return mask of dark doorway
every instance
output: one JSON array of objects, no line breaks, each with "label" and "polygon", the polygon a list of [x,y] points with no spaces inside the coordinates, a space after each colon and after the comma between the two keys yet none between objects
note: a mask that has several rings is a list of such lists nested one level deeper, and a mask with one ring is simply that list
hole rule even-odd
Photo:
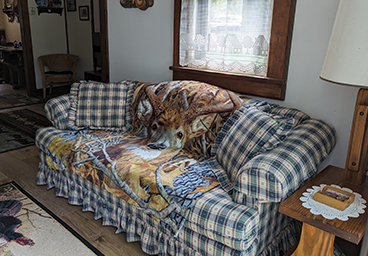
[{"label": "dark doorway", "polygon": [[[38,91],[36,85],[34,59],[32,47],[32,41],[30,21],[29,14],[28,0],[19,0],[19,18],[22,38],[23,44],[23,52],[24,68],[26,84],[26,89],[28,96],[35,96]],[[109,82],[109,72],[108,39],[107,9],[107,0],[99,0],[100,29],[100,38],[101,60],[101,81],[105,82]],[[66,6],[64,0],[64,7]]]}]

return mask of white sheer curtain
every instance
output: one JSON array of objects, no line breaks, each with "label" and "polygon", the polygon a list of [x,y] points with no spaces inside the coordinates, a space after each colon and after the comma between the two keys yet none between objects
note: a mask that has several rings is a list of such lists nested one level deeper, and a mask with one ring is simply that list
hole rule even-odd
[{"label": "white sheer curtain", "polygon": [[271,26],[272,14],[273,0],[182,0],[180,39],[180,65],[184,66],[248,74],[262,76],[266,76],[267,64],[267,59]]}]

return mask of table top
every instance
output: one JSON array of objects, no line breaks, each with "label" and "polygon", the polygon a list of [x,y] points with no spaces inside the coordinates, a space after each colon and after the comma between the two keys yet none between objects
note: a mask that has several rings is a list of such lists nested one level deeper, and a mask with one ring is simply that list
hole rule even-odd
[{"label": "table top", "polygon": [[0,49],[1,51],[14,52],[14,51],[19,52],[23,50],[22,46],[21,46],[17,48],[16,48],[13,46],[0,46]]},{"label": "table top", "polygon": [[366,207],[364,214],[360,214],[358,218],[349,217],[349,221],[342,221],[337,219],[331,220],[326,219],[320,215],[315,215],[309,212],[310,210],[302,206],[302,201],[299,199],[302,195],[309,188],[323,184],[329,185],[333,184],[349,188],[358,193],[367,201],[366,206],[368,203],[368,179],[360,186],[350,184],[343,182],[344,169],[333,166],[329,166],[308,181],[308,182],[280,204],[279,211],[284,214],[303,222],[335,235],[341,238],[356,244],[358,244],[364,235],[368,214],[368,210]]}]

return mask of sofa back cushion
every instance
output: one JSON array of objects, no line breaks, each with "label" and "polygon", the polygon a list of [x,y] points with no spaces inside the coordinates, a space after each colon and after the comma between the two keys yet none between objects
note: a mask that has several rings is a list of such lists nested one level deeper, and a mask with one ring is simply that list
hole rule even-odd
[{"label": "sofa back cushion", "polygon": [[123,81],[118,83],[104,83],[88,82],[74,83],[71,87],[69,98],[70,100],[70,106],[67,124],[68,128],[76,130],[85,129],[93,129],[116,130],[125,132],[131,129],[131,104],[135,86],[135,82],[127,81]]},{"label": "sofa back cushion", "polygon": [[259,154],[275,147],[286,138],[287,133],[293,129],[294,120],[290,118],[279,116],[269,114],[260,110],[256,107],[248,108],[244,107],[234,114],[232,118],[229,118],[223,128],[228,129],[228,133],[222,131],[224,136],[217,150],[215,158],[224,169],[230,179],[233,183],[239,170],[243,165],[255,156]]}]

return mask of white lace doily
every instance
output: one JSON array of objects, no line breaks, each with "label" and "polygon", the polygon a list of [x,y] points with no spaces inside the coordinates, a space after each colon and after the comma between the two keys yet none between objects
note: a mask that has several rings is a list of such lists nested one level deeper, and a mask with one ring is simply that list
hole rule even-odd
[{"label": "white lace doily", "polygon": [[343,221],[347,221],[349,217],[357,218],[359,215],[364,213],[364,208],[366,208],[366,200],[362,198],[362,196],[348,188],[342,188],[336,185],[330,185],[332,186],[346,191],[354,194],[355,196],[354,202],[343,211],[334,208],[321,203],[314,200],[314,194],[317,192],[322,190],[327,184],[322,184],[319,186],[313,186],[311,190],[311,188],[307,189],[307,192],[304,192],[302,197],[299,198],[303,202],[302,204],[305,208],[310,209],[310,212],[315,215],[321,215],[325,218],[331,220],[336,218]]}]

